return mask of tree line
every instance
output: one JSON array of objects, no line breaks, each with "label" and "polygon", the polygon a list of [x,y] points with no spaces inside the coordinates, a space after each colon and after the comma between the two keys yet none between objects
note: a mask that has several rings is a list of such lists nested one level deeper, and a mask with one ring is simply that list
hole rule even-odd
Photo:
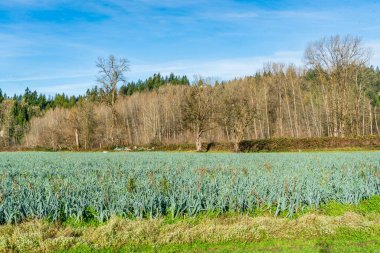
[{"label": "tree line", "polygon": [[[104,94],[104,89],[94,85],[94,87],[86,91],[85,95],[73,96],[69,96],[63,93],[52,96],[48,96],[41,94],[26,88],[24,94],[9,96],[0,89],[0,147],[7,147],[23,145],[23,138],[30,128],[30,122],[33,117],[43,117],[47,111],[59,109],[70,109],[85,102],[100,103],[102,94]],[[186,76],[175,76],[173,73],[168,76],[163,76],[159,74],[155,74],[144,81],[130,82],[122,85],[118,91],[120,96],[129,96],[136,92],[149,91],[157,89],[161,86],[171,83],[178,85],[189,85],[190,83]]]},{"label": "tree line", "polygon": [[338,35],[324,38],[309,44],[304,54],[305,66],[297,67],[291,64],[269,63],[254,75],[223,82],[212,83],[209,79],[196,78],[191,84],[186,76],[163,76],[156,74],[144,81],[126,83],[125,75],[129,69],[129,61],[111,56],[106,59],[98,59],[98,86],[88,90],[85,95],[71,98],[60,95],[47,99],[42,95],[27,90],[23,96],[10,98],[4,95],[0,95],[0,144],[4,147],[17,144],[29,147],[43,147],[55,149],[89,149],[122,146],[195,143],[196,149],[200,151],[202,142],[234,142],[235,151],[239,151],[239,143],[246,139],[260,139],[278,137],[340,137],[374,135],[379,135],[380,113],[380,70],[369,65],[371,51],[363,46],[359,38],[347,35],[342,37]]}]

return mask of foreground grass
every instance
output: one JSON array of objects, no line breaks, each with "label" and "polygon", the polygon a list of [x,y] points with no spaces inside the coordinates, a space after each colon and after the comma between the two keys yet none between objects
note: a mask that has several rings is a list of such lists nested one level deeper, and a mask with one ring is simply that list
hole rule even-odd
[{"label": "foreground grass", "polygon": [[85,221],[67,220],[63,222],[51,222],[44,220],[31,220],[15,225],[0,225],[0,252],[69,252],[73,253],[86,252],[327,252],[380,252],[380,196],[374,196],[369,199],[361,201],[358,205],[352,205],[340,204],[332,201],[318,209],[306,210],[289,219],[285,212],[275,219],[271,209],[264,209],[258,210],[254,213],[245,214],[227,213],[220,215],[213,213],[205,213],[194,217],[170,218],[170,215],[161,218],[132,220],[115,217],[104,223],[100,223],[90,219]]},{"label": "foreground grass", "polygon": [[296,219],[265,217],[251,217],[247,215],[231,215],[214,217],[188,218],[169,220],[164,218],[149,220],[130,220],[115,217],[103,224],[89,224],[85,225],[53,223],[39,220],[28,221],[17,225],[6,225],[0,226],[0,252],[379,252],[380,246],[380,213],[376,211],[364,214],[354,212],[347,212],[341,215],[333,216],[312,213],[304,215]]},{"label": "foreground grass", "polygon": [[197,243],[182,245],[150,246],[134,246],[115,249],[103,249],[99,250],[86,246],[79,247],[64,251],[58,251],[64,253],[68,253],[97,252],[101,253],[122,252],[144,252],[148,253],[152,252],[168,252],[172,253],[187,252],[212,252],[216,253],[229,252],[281,252],[297,253],[328,252],[337,252],[341,253],[348,252],[379,252],[380,244],[379,240],[376,237],[371,240],[362,241],[358,240],[328,240],[324,239],[316,240],[278,240],[250,243],[231,242],[210,244],[204,243]]}]

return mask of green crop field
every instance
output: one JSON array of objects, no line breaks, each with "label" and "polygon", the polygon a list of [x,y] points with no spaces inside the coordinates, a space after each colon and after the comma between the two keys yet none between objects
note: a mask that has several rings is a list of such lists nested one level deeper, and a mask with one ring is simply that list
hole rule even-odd
[{"label": "green crop field", "polygon": [[45,219],[53,221],[63,221],[68,219],[105,221],[114,216],[129,218],[140,218],[196,216],[201,213],[208,212],[219,214],[228,212],[249,213],[265,210],[274,216],[292,217],[310,208],[315,209],[330,202],[345,204],[356,204],[375,195],[380,195],[380,152],[298,153],[254,154],[216,154],[170,153],[153,152],[149,153],[53,153],[31,152],[29,153],[0,153],[0,223],[16,223],[24,220],[37,219]]},{"label": "green crop field", "polygon": [[244,154],[214,153],[166,153],[162,152],[78,153],[19,152],[15,153],[0,153],[0,252],[269,252],[378,252],[380,245],[380,152],[276,153]]}]

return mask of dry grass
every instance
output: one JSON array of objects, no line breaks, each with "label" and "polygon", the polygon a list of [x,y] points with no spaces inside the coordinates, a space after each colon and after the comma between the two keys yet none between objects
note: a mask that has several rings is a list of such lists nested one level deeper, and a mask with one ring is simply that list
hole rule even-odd
[{"label": "dry grass", "polygon": [[346,228],[365,231],[380,231],[380,215],[364,216],[354,213],[347,213],[341,216],[334,217],[312,214],[305,215],[297,219],[291,220],[284,218],[236,216],[230,217],[204,218],[195,222],[190,219],[178,220],[169,225],[166,219],[142,220],[134,221],[115,217],[106,223],[96,227],[78,227],[66,226],[56,223],[50,223],[38,220],[29,221],[16,225],[6,225],[0,226],[0,252],[50,252],[56,250],[68,249],[80,245],[87,245],[94,248],[117,248],[127,245],[160,245],[190,243],[194,242],[215,243],[232,241],[247,242],[252,242],[270,239],[298,239],[302,238],[309,239],[316,238],[327,235],[334,235],[339,229]]}]

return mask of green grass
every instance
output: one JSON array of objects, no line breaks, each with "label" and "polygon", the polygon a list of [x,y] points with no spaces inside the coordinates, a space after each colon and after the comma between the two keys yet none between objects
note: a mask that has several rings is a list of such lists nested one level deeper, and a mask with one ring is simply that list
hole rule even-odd
[{"label": "green grass", "polygon": [[380,196],[376,195],[368,199],[364,200],[361,201],[358,205],[348,204],[343,204],[332,201],[321,207],[320,212],[326,215],[333,216],[339,216],[347,212],[355,212],[363,214],[378,213],[380,213]]},{"label": "green grass", "polygon": [[303,253],[314,252],[329,253],[336,252],[342,253],[349,252],[366,252],[371,253],[379,252],[380,246],[380,228],[365,230],[358,230],[347,227],[343,227],[338,229],[334,235],[305,239],[265,239],[261,241],[251,242],[246,242],[232,241],[213,243],[195,242],[187,244],[146,245],[137,245],[123,246],[119,248],[105,248],[99,249],[86,245],[78,246],[68,250],[56,251],[62,253],[97,252],[101,253],[122,252],[144,252],[148,253],[159,252],[165,253],[186,252],[275,252]]},{"label": "green grass", "polygon": [[296,240],[267,240],[259,242],[247,242],[249,243],[239,242],[205,243],[199,242],[188,244],[172,244],[160,246],[152,246],[148,245],[136,246],[126,246],[118,248],[108,248],[98,249],[88,246],[79,246],[69,250],[57,251],[57,253],[83,253],[97,252],[102,253],[125,252],[140,252],[153,253],[157,252],[168,253],[193,252],[212,252],[216,253],[229,252],[270,252],[309,253],[319,252],[324,253],[337,252],[341,253],[348,252],[363,252],[373,253],[378,252],[380,245],[380,238],[373,236],[368,238],[362,239],[360,235],[356,239],[354,233],[353,238],[349,239],[344,238],[324,237],[311,240],[304,240],[300,239]]},{"label": "green grass", "polygon": [[363,205],[370,208],[366,209],[364,214],[349,212],[339,216],[330,216],[313,213],[305,214],[295,219],[262,216],[254,217],[230,213],[216,216],[212,212],[201,216],[170,219],[169,218],[133,220],[118,217],[114,217],[107,222],[101,223],[84,222],[80,223],[74,220],[69,220],[65,223],[49,222],[41,220],[33,220],[14,225],[0,225],[0,252],[103,252],[327,252],[379,252],[380,246],[380,217],[379,210],[370,210],[372,199]]}]

